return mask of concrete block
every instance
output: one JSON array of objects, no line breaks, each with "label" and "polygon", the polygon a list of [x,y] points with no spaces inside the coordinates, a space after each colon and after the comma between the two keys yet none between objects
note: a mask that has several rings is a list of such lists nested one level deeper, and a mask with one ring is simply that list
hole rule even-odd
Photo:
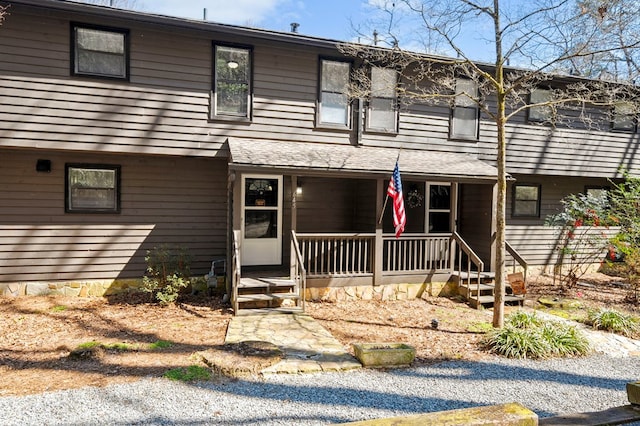
[{"label": "concrete block", "polygon": [[636,382],[630,382],[626,384],[626,387],[628,399],[631,404],[636,405],[640,405],[640,381]]}]

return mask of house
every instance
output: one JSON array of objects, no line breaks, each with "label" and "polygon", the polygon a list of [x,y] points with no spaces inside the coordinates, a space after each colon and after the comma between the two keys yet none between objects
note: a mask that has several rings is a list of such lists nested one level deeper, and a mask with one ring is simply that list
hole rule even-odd
[{"label": "house", "polygon": [[[235,310],[243,300],[274,307],[273,300],[332,297],[393,298],[414,297],[425,291],[436,294],[472,270],[491,272],[494,255],[496,182],[494,126],[469,105],[450,107],[413,104],[399,109],[395,91],[379,89],[368,100],[348,101],[345,87],[358,61],[340,54],[336,41],[302,35],[169,17],[60,0],[8,0],[10,14],[0,29],[0,292],[13,295],[49,293],[100,295],[134,287],[145,271],[145,252],[162,243],[185,247],[193,258],[192,273],[207,274],[214,260],[225,260]],[[523,115],[509,124],[507,170],[511,174],[507,234],[510,252],[519,263],[542,266],[554,263],[553,230],[544,226],[545,215],[556,212],[564,195],[608,186],[608,178],[617,178],[619,165],[638,172],[636,120],[620,120],[609,130],[553,128],[535,123],[535,115]],[[380,223],[387,185],[397,159],[401,168],[408,224],[401,238],[394,237],[388,205]],[[370,72],[373,80],[394,83],[395,73],[377,67]],[[278,276],[284,269],[291,279],[265,277],[265,269]]]}]

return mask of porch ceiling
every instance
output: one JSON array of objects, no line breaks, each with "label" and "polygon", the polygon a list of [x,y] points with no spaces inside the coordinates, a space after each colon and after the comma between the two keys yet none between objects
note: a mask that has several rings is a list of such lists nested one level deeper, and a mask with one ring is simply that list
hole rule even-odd
[{"label": "porch ceiling", "polygon": [[476,181],[494,182],[498,179],[496,168],[467,154],[403,149],[397,149],[337,144],[273,141],[228,138],[230,154],[229,166],[231,170],[267,173],[306,175],[343,175],[347,177],[388,177],[392,171],[399,153],[399,165],[403,178],[418,178],[448,181]]}]

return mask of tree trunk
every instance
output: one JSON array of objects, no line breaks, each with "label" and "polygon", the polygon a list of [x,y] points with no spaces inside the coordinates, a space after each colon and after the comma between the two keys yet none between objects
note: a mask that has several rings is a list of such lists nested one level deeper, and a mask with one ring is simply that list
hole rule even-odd
[{"label": "tree trunk", "polygon": [[[505,229],[506,223],[505,219],[506,213],[506,148],[505,126],[506,124],[505,111],[505,100],[504,87],[498,88],[497,105],[497,115],[496,119],[497,133],[497,165],[498,171],[497,194],[496,229],[496,252],[495,275],[494,309],[493,314],[493,327],[502,329],[504,322],[505,269]],[[502,78],[497,80],[502,84]]]}]

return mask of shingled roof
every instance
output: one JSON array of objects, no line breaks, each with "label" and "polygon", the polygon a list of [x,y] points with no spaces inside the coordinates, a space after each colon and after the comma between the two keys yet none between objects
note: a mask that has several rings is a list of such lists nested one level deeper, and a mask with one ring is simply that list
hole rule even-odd
[{"label": "shingled roof", "polygon": [[230,169],[234,170],[297,174],[302,175],[323,175],[329,173],[333,176],[360,177],[388,177],[394,167],[397,157],[403,178],[412,177],[423,179],[455,181],[496,181],[498,174],[496,168],[469,155],[460,153],[435,152],[407,149],[399,149],[341,144],[327,144],[304,142],[288,142],[229,138],[227,142],[230,150]]}]

